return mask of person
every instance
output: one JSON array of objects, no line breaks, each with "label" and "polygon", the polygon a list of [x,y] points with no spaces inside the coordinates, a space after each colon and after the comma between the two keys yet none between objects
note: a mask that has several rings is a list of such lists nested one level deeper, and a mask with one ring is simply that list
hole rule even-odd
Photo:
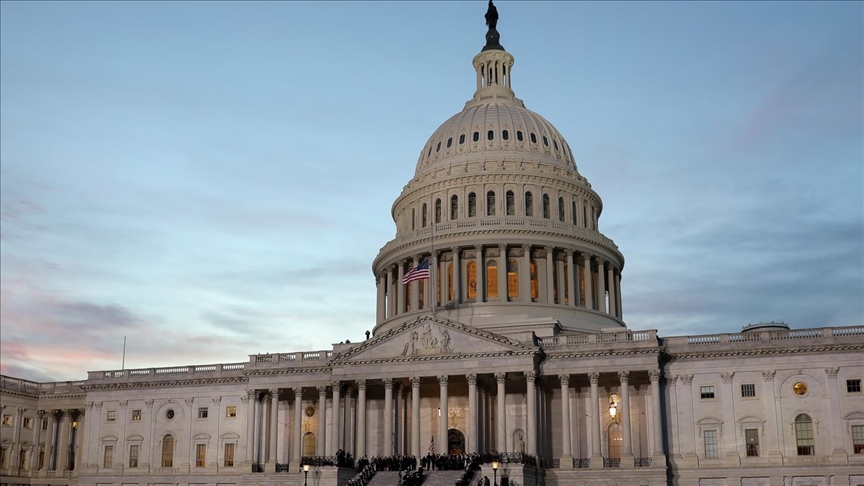
[{"label": "person", "polygon": [[367,341],[370,337],[370,332],[368,329],[367,331],[365,331],[366,339]]},{"label": "person", "polygon": [[482,479],[483,486],[489,486],[490,484],[490,482],[488,476],[484,476],[483,481]]}]

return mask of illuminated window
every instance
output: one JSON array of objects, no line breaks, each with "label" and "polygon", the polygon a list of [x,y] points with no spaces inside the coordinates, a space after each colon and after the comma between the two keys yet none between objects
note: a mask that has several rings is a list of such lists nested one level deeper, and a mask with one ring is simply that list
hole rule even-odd
[{"label": "illuminated window", "polygon": [[134,468],[138,468],[139,457],[140,445],[134,444],[130,445],[129,454],[129,466],[127,467]]},{"label": "illuminated window", "polygon": [[515,197],[513,191],[506,191],[506,215],[510,216],[515,215]]},{"label": "illuminated window", "polygon": [[530,268],[530,275],[531,295],[531,299],[538,300],[539,285],[539,281],[537,271],[537,264],[535,259],[531,259]]},{"label": "illuminated window", "polygon": [[526,192],[525,195],[525,215],[531,217],[529,216],[533,216],[533,196],[531,192]]},{"label": "illuminated window", "polygon": [[559,221],[563,222],[565,217],[564,210],[564,201],[563,197],[559,197],[558,202],[558,211]]},{"label": "illuminated window", "polygon": [[131,421],[141,421],[141,410],[139,409],[134,409],[136,410],[132,410],[131,419]]},{"label": "illuminated window", "polygon": [[548,219],[550,218],[550,200],[548,195],[544,194],[542,198],[543,206],[543,218]]},{"label": "illuminated window", "polygon": [[458,217],[458,196],[454,194],[451,198],[450,215],[450,219],[455,221]]},{"label": "illuminated window", "polygon": [[488,260],[486,266],[486,292],[487,298],[498,298],[498,270],[496,261],[492,260]]},{"label": "illuminated window", "polygon": [[422,209],[422,216],[421,214],[422,220],[422,227],[426,228],[427,224],[427,204],[423,202]]},{"label": "illuminated window", "polygon": [[741,384],[741,396],[744,398],[749,398],[756,397],[756,391],[755,384]]},{"label": "illuminated window", "polygon": [[759,457],[759,444],[758,429],[745,429],[745,430],[746,457]]},{"label": "illuminated window", "polygon": [[4,447],[0,448],[0,469],[7,469],[7,464],[9,460],[8,458],[9,454],[9,448],[7,447]]},{"label": "illuminated window", "polygon": [[198,410],[198,419],[207,419],[209,414],[209,408],[205,407],[199,407]]},{"label": "illuminated window", "polygon": [[476,194],[472,191],[468,196],[468,217],[476,217]]},{"label": "illuminated window", "polygon": [[477,265],[475,261],[469,261],[466,266],[467,268],[467,299],[476,299],[477,293]]},{"label": "illuminated window", "polygon": [[814,455],[814,443],[813,426],[811,418],[805,414],[799,414],[795,420],[795,430],[797,450],[797,455],[802,456],[810,456]]},{"label": "illuminated window", "polygon": [[714,386],[700,386],[700,397],[702,400],[713,399],[715,398]]},{"label": "illuminated window", "polygon": [[718,453],[717,430],[707,430],[703,431],[704,447],[704,454],[706,458],[718,458]]},{"label": "illuminated window", "polygon": [[227,406],[226,409],[226,418],[236,418],[237,414],[236,406]]},{"label": "illuminated window", "polygon": [[316,437],[314,433],[310,432],[306,432],[303,437],[302,443],[302,447],[303,455],[307,457],[315,456],[316,452]]},{"label": "illuminated window", "polygon": [[453,262],[447,264],[447,271],[448,293],[448,301],[454,301],[454,287]]},{"label": "illuminated window", "polygon": [[224,467],[234,467],[234,459],[235,443],[226,443],[224,446]]},{"label": "illuminated window", "polygon": [[196,460],[195,467],[204,467],[206,464],[206,444],[196,444]]},{"label": "illuminated window", "polygon": [[173,467],[174,440],[172,435],[167,435],[163,437],[161,445],[161,467]]},{"label": "illuminated window", "polygon": [[435,223],[437,224],[441,222],[442,208],[442,203],[441,199],[436,199],[435,206]]},{"label": "illuminated window", "polygon": [[864,454],[864,425],[857,425],[852,427],[853,452],[856,454]]},{"label": "illuminated window", "polygon": [[802,382],[796,382],[793,386],[793,391],[795,394],[799,396],[803,396],[807,394],[808,388],[806,384]]},{"label": "illuminated window", "polygon": [[104,446],[103,459],[103,468],[113,468],[113,450],[115,446],[111,445]]},{"label": "illuminated window", "polygon": [[516,259],[509,259],[507,268],[508,292],[508,298],[513,299],[518,299],[519,295],[518,280],[518,263]]},{"label": "illuminated window", "polygon": [[495,215],[496,205],[495,195],[494,191],[487,191],[487,215],[490,216]]}]

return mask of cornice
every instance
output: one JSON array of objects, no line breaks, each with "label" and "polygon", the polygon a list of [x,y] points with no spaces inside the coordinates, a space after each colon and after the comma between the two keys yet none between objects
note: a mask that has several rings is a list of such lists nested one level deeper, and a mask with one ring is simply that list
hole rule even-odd
[{"label": "cornice", "polygon": [[86,391],[92,391],[122,389],[152,388],[167,387],[231,384],[248,382],[247,376],[233,376],[235,377],[215,378],[183,379],[163,381],[120,382],[85,384],[80,387]]},{"label": "cornice", "polygon": [[362,360],[346,360],[335,365],[334,369],[359,365],[388,364],[399,364],[419,362],[440,361],[456,361],[464,359],[507,357],[513,357],[524,356],[532,358],[539,351],[516,351],[508,350],[493,352],[456,354],[402,357],[382,358]]},{"label": "cornice", "polygon": [[845,345],[841,344],[831,344],[808,346],[792,346],[785,348],[761,347],[749,348],[743,347],[739,348],[710,350],[708,349],[701,349],[697,351],[675,352],[664,351],[670,362],[698,359],[718,358],[748,356],[757,356],[761,355],[766,356],[805,353],[847,352],[864,350],[864,343],[858,343]]},{"label": "cornice", "polygon": [[661,352],[661,348],[657,347],[649,348],[632,348],[616,349],[604,348],[588,350],[581,350],[568,352],[554,351],[546,350],[546,360],[556,360],[591,357],[624,356],[631,355],[654,355],[659,356]]},{"label": "cornice", "polygon": [[31,399],[38,399],[40,395],[36,394],[28,393],[16,390],[4,389],[0,389],[0,395],[7,395]]},{"label": "cornice", "polygon": [[245,372],[246,375],[251,376],[280,375],[299,374],[331,373],[331,366],[324,366],[326,367],[308,368],[267,368],[251,370]]}]

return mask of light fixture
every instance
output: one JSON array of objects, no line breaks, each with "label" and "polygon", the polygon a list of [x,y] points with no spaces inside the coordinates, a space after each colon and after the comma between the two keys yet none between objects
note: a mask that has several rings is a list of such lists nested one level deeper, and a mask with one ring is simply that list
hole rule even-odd
[{"label": "light fixture", "polygon": [[497,471],[499,466],[499,462],[497,461],[492,461],[491,466],[492,464],[493,474],[493,486],[498,486],[497,483]]},{"label": "light fixture", "polygon": [[499,462],[498,461],[494,461],[491,463],[493,470],[497,470],[499,466]]},{"label": "light fixture", "polygon": [[307,483],[308,473],[310,469],[310,464],[307,463],[302,465],[302,467],[304,474],[304,486],[307,486]]},{"label": "light fixture", "polygon": [[610,416],[614,419],[616,419],[620,402],[620,397],[616,394],[611,394],[609,397],[609,402],[610,406],[609,411]]}]

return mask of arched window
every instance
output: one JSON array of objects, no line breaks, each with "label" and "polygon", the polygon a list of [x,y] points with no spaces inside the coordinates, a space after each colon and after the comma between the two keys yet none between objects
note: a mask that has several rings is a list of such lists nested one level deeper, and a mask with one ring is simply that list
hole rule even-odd
[{"label": "arched window", "polygon": [[572,224],[575,225],[577,224],[577,209],[576,202],[572,200],[571,207],[571,214]]},{"label": "arched window", "polygon": [[539,281],[537,271],[537,264],[535,259],[531,259],[530,268],[530,277],[531,295],[531,299],[534,300],[538,299],[539,289]]},{"label": "arched window", "polygon": [[523,133],[521,130],[516,132],[517,138],[518,141],[520,142],[524,141]]},{"label": "arched window", "polygon": [[[436,153],[440,151],[441,143],[440,141],[439,141],[436,146]],[[545,137],[544,138],[545,140]]]},{"label": "arched window", "polygon": [[530,132],[530,137],[531,143],[536,144],[537,142],[536,134],[532,132],[531,134]]},{"label": "arched window", "polygon": [[587,208],[586,204],[582,206],[583,220],[582,218],[583,223],[583,227],[588,228]]},{"label": "arched window", "polygon": [[[452,137],[449,137],[447,141],[446,147],[449,148],[451,147],[452,143]],[[557,150],[557,145],[556,148]]]},{"label": "arched window", "polygon": [[303,437],[302,444],[302,453],[304,457],[311,457],[316,455],[316,437],[314,433],[310,432],[306,432]]},{"label": "arched window", "polygon": [[476,217],[476,194],[472,191],[468,196],[468,217]]},{"label": "arched window", "polygon": [[550,202],[548,194],[544,194],[542,199],[543,203],[543,218],[548,219],[550,218]]},{"label": "arched window", "polygon": [[477,266],[476,261],[468,261],[466,266],[467,268],[467,299],[476,299],[477,295]]},{"label": "arched window", "polygon": [[450,219],[455,221],[458,217],[458,196],[454,194],[451,198],[450,215]]},{"label": "arched window", "polygon": [[530,217],[533,216],[533,196],[531,192],[526,192],[525,195],[525,215]]},{"label": "arched window", "polygon": [[509,299],[518,299],[519,295],[518,276],[518,263],[516,259],[509,259],[507,267],[507,284],[508,288],[507,291]]},{"label": "arched window", "polygon": [[558,151],[559,149],[559,147],[556,140],[553,140],[553,144],[555,151]]},{"label": "arched window", "polygon": [[486,293],[487,299],[498,298],[498,271],[497,262],[491,259],[486,262]]},{"label": "arched window", "polygon": [[479,140],[479,131],[475,131],[474,133],[473,131],[473,140],[474,142],[478,142]]},{"label": "arched window", "polygon": [[564,209],[564,201],[563,197],[559,197],[558,204],[558,211],[559,221],[563,222],[565,218]]},{"label": "arched window", "polygon": [[[544,146],[549,146],[548,139],[545,135],[541,138],[543,138],[543,142]],[[439,144],[440,146],[440,143]]]},{"label": "arched window", "polygon": [[427,155],[427,157],[431,156],[432,150],[432,146],[430,145]]},{"label": "arched window", "polygon": [[507,140],[509,140],[509,131],[507,130],[503,130],[502,133],[502,139],[506,141]]},{"label": "arched window", "polygon": [[442,209],[442,203],[441,199],[436,199],[435,206],[435,217],[434,219],[436,224],[440,223],[441,221]]},{"label": "arched window", "polygon": [[489,216],[495,215],[496,207],[495,195],[494,191],[487,191],[487,200],[486,204],[487,214]]},{"label": "arched window", "polygon": [[617,422],[613,422],[607,429],[608,447],[608,457],[611,459],[620,459],[622,455],[623,441],[623,435],[620,426]]},{"label": "arched window", "polygon": [[465,134],[460,134],[459,141],[459,145],[464,144],[465,140]]},{"label": "arched window", "polygon": [[416,218],[416,209],[414,208],[412,208],[411,217],[411,230],[413,231],[415,230]]},{"label": "arched window", "polygon": [[815,455],[814,446],[814,441],[813,426],[811,418],[805,414],[800,414],[795,419],[795,430],[797,449],[797,455],[802,456],[810,456]]},{"label": "arched window", "polygon": [[166,434],[162,439],[161,448],[161,467],[166,467],[168,468],[173,467],[174,439],[170,434]]},{"label": "arched window", "polygon": [[515,215],[515,199],[513,191],[506,191],[506,215],[510,216]]},{"label": "arched window", "polygon": [[487,134],[487,138],[490,142],[491,141],[494,139],[494,131],[492,130],[488,130]]},{"label": "arched window", "polygon": [[426,228],[427,224],[427,204],[423,202],[422,209],[422,227]]}]

